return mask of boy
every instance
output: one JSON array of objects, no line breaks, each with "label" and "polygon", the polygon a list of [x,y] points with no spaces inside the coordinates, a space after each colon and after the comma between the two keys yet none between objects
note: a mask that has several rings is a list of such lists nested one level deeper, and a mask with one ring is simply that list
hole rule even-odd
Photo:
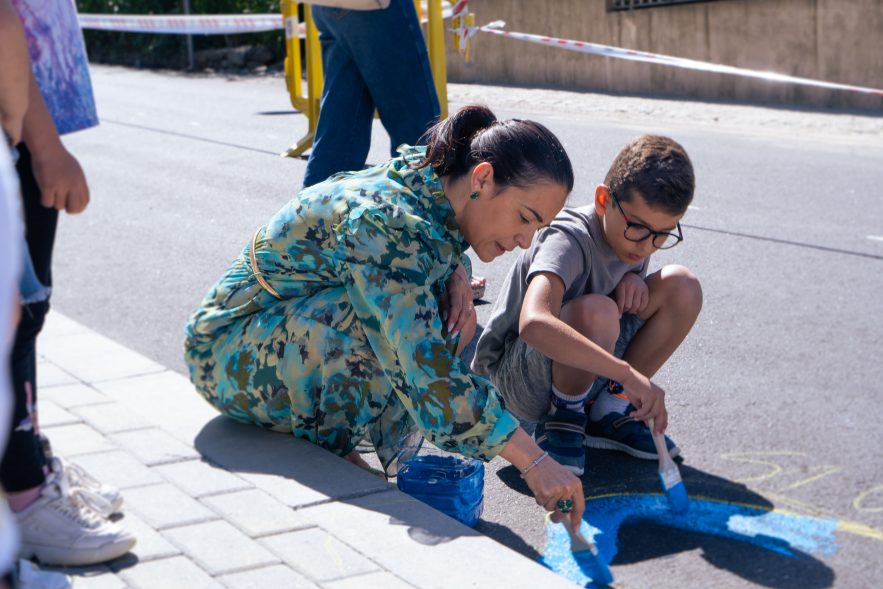
[{"label": "boy", "polygon": [[[683,147],[668,137],[642,136],[629,143],[616,157],[602,185],[597,186],[593,205],[563,210],[520,257],[507,276],[488,323],[477,344],[473,370],[490,378],[501,391],[508,409],[530,428],[537,424],[534,435],[540,447],[579,476],[584,472],[585,447],[621,450],[639,458],[658,459],[647,422],[662,433],[668,425],[663,390],[649,380],[684,340],[701,310],[702,294],[698,279],[683,266],[667,266],[647,276],[650,254],[674,246],[684,240],[679,223],[692,199],[696,183],[691,162]],[[681,451],[668,437],[665,441],[673,457]]]}]

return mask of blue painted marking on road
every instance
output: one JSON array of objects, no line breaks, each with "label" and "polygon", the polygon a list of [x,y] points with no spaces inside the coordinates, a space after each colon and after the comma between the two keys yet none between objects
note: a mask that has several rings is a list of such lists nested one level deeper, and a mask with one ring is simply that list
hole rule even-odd
[{"label": "blue painted marking on road", "polygon": [[[834,536],[838,523],[835,519],[814,517],[744,505],[692,497],[688,513],[679,516],[672,513],[663,495],[638,494],[634,495],[616,495],[587,500],[582,532],[598,546],[600,560],[609,565],[619,550],[617,539],[620,527],[624,524],[644,521],[689,531],[742,541],[790,557],[796,556],[795,551],[816,554],[832,555],[839,549]],[[540,562],[557,573],[582,586],[591,587],[591,579],[581,570],[570,552],[569,536],[563,525],[550,523],[546,526],[548,537],[545,552]]]}]

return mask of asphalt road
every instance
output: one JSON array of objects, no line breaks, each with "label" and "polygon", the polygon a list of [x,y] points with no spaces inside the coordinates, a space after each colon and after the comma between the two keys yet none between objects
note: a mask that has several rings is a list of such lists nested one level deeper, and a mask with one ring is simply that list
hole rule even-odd
[{"label": "asphalt road", "polygon": [[[662,119],[639,125],[565,112],[507,112],[503,107],[497,114],[539,119],[560,136],[574,161],[578,178],[571,204],[586,204],[620,146],[639,132],[663,132],[679,140],[692,156],[699,181],[695,205],[685,217],[685,243],[655,257],[654,266],[676,262],[690,267],[702,280],[706,302],[696,328],[656,379],[668,392],[670,431],[684,451],[683,477],[693,498],[707,498],[708,513],[696,508],[694,521],[675,523],[633,514],[612,529],[620,547],[612,566],[619,586],[879,587],[883,581],[883,409],[883,193],[883,142],[873,137],[854,142],[748,126],[733,132]],[[83,216],[63,219],[56,252],[54,306],[63,313],[173,369],[185,372],[181,354],[182,326],[205,293],[257,227],[294,195],[303,177],[305,162],[276,156],[306,131],[306,118],[291,112],[281,79],[227,79],[96,68],[93,73],[102,125],[65,140],[87,170],[94,202]],[[478,529],[532,558],[542,557],[549,541],[542,514],[512,470],[497,459],[487,468],[484,517]],[[634,493],[657,493],[655,465],[607,452],[591,452],[584,482],[594,516],[610,516],[610,502]],[[700,516],[733,504],[776,510],[773,522],[731,513],[721,526],[732,534],[701,528]],[[513,254],[490,265],[475,263],[475,271],[489,277],[488,300],[493,300]],[[388,139],[378,126],[369,162],[380,162],[388,155]],[[491,305],[482,305],[479,320],[485,320]],[[782,530],[792,530],[792,542],[782,540]]]}]

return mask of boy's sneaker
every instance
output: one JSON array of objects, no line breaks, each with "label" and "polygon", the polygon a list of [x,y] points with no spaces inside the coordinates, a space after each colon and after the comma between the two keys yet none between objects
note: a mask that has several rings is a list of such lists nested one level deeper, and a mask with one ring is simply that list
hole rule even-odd
[{"label": "boy's sneaker", "polygon": [[73,491],[78,491],[80,496],[88,506],[105,518],[120,511],[123,503],[123,498],[118,489],[101,483],[81,467],[72,463],[64,464],[59,457],[52,457],[49,462],[51,471],[62,476]]},{"label": "boy's sneaker", "polygon": [[[629,416],[636,408],[630,403],[624,413],[609,413],[597,422],[589,421],[587,426],[585,442],[588,448],[619,450],[638,458],[649,460],[657,460],[658,456],[650,430],[646,423]],[[669,437],[665,436],[666,445],[672,458],[677,457],[680,453],[680,449]]]},{"label": "boy's sneaker", "polygon": [[563,466],[578,476],[584,474],[585,456],[585,431],[587,418],[584,413],[561,408],[557,408],[554,415],[547,416],[545,420],[538,425],[534,435],[535,440],[541,449],[549,453],[551,457]]},{"label": "boy's sneaker", "polygon": [[102,563],[126,554],[135,545],[135,538],[116,524],[109,521],[90,508],[79,491],[71,489],[62,475],[52,472],[47,479],[37,500],[22,511],[15,514],[21,535],[20,557],[27,559],[35,557],[43,564],[67,566],[75,566]]}]

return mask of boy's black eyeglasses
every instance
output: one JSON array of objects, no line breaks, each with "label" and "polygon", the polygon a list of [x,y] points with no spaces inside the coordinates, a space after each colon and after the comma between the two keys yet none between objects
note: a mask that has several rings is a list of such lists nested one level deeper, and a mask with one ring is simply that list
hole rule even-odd
[{"label": "boy's black eyeglasses", "polygon": [[608,192],[622,215],[626,223],[626,228],[623,234],[627,240],[634,242],[641,242],[652,236],[653,240],[652,243],[655,248],[660,250],[669,249],[679,244],[684,239],[679,221],[677,224],[677,234],[666,232],[662,232],[656,231],[642,224],[631,222],[628,218],[615,195],[612,192]]}]

